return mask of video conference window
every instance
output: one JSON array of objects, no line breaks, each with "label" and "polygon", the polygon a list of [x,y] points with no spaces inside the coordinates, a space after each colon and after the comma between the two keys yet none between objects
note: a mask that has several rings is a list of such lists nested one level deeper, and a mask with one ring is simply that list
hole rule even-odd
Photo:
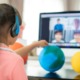
[{"label": "video conference window", "polygon": [[40,34],[39,39],[44,39],[48,41],[50,43],[54,45],[65,46],[71,46],[80,47],[80,14],[78,13],[79,14],[75,13],[70,13],[72,14],[56,14],[58,15],[52,14],[45,14],[41,15],[40,22]]},{"label": "video conference window", "polygon": [[51,35],[50,33],[51,37],[49,37],[51,41],[49,42],[56,43],[80,43],[80,37],[79,39],[80,35],[80,18],[74,17],[76,18],[70,17],[72,18],[51,18],[50,21],[50,29]]}]

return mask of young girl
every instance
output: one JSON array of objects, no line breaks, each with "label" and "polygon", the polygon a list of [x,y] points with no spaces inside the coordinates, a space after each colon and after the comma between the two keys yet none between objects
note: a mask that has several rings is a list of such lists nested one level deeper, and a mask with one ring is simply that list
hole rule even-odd
[{"label": "young girl", "polygon": [[[21,24],[21,18],[17,10],[15,9],[11,6],[7,4],[0,4],[0,80],[28,80],[27,76],[24,69],[24,64],[22,59],[18,54],[17,56],[16,52],[21,55],[25,55],[27,51],[28,52],[30,51],[34,48],[40,46],[42,47],[47,45],[47,42],[44,40],[40,40],[42,41],[35,42],[28,46],[24,47],[20,49],[15,52],[10,49],[9,48],[8,46],[13,44],[16,40],[19,33],[19,28],[21,27],[19,27]],[[23,53],[25,54],[22,54]]]}]

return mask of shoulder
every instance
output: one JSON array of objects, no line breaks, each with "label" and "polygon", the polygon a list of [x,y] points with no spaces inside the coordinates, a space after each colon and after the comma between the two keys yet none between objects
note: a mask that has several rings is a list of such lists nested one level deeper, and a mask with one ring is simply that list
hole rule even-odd
[{"label": "shoulder", "polygon": [[23,61],[23,60],[20,55],[19,56],[16,52],[12,51],[8,51],[4,50],[6,51],[2,51],[2,55],[4,56],[1,57],[4,57],[7,63],[11,63],[15,64],[17,60]]},{"label": "shoulder", "polygon": [[[9,56],[10,55],[9,57],[13,58],[11,59],[13,60],[16,62],[17,59],[18,60],[23,61],[22,57],[15,52],[10,52]],[[15,59],[15,60],[14,60],[14,59]]]}]

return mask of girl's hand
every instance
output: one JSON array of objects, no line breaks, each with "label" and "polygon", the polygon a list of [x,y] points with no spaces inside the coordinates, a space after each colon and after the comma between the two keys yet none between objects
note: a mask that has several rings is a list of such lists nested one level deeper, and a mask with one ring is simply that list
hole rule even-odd
[{"label": "girl's hand", "polygon": [[48,42],[45,40],[39,40],[41,41],[34,42],[36,48],[37,47],[43,47],[48,45]]}]

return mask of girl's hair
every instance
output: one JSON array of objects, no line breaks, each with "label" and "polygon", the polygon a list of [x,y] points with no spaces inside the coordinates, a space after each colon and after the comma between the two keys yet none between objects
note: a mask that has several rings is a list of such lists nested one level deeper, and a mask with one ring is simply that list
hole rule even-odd
[{"label": "girl's hair", "polygon": [[21,17],[18,11],[10,5],[8,4],[0,4],[0,29],[4,27],[3,26],[6,24],[9,24],[9,27],[7,28],[11,28],[15,23],[15,19],[16,13],[19,19],[20,24],[20,26],[22,22]]}]

